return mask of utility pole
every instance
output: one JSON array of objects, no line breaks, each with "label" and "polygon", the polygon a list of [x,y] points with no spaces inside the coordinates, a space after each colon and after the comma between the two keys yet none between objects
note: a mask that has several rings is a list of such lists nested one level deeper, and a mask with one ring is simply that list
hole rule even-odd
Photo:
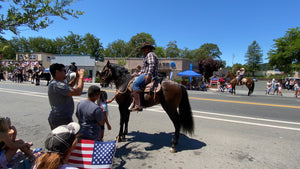
[{"label": "utility pole", "polygon": [[234,64],[234,60],[235,56],[233,53],[232,58],[232,73],[234,70],[234,66],[233,68]]}]

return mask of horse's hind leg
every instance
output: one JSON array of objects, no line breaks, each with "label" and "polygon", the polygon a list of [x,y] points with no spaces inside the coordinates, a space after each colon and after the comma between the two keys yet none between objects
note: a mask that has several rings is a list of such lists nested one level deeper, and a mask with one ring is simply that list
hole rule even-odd
[{"label": "horse's hind leg", "polygon": [[[171,145],[171,147],[170,152],[175,153],[176,151],[176,146],[177,146],[180,133],[180,126],[181,128],[180,122],[180,118],[176,108],[175,109],[171,108],[172,109],[168,108],[167,107],[167,106],[163,104],[162,105],[164,109],[167,113],[169,117],[173,123],[173,124],[175,128],[175,133],[172,140]],[[173,105],[172,107],[174,107]]]}]

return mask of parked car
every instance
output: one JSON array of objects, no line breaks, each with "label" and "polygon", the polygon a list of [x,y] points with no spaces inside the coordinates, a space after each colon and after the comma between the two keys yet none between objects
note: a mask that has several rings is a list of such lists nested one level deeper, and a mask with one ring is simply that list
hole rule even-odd
[{"label": "parked car", "polygon": [[253,77],[253,81],[257,82],[259,80],[255,77]]}]

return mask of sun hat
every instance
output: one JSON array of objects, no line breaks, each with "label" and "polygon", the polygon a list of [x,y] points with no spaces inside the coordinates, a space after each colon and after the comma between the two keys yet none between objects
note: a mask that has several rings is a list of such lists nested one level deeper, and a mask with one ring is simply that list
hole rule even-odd
[{"label": "sun hat", "polygon": [[155,47],[149,43],[145,42],[147,43],[143,43],[141,49],[140,47],[141,50],[147,47],[149,47],[153,49],[154,51]]},{"label": "sun hat", "polygon": [[63,125],[59,126],[51,131],[51,132],[47,137],[46,141],[45,142],[45,148],[49,150],[49,152],[61,153],[65,153],[72,145],[80,128],[80,126],[79,124],[75,122],[72,122],[67,125]]}]

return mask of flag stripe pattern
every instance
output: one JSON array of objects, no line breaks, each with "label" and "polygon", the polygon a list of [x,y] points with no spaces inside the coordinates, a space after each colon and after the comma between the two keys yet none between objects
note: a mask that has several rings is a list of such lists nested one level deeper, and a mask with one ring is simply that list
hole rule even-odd
[{"label": "flag stripe pattern", "polygon": [[77,143],[75,148],[71,153],[69,160],[69,164],[75,167],[82,169],[93,169],[97,168],[102,169],[110,169],[115,151],[116,149],[116,141],[100,142],[101,141],[86,140],[82,139]]}]

